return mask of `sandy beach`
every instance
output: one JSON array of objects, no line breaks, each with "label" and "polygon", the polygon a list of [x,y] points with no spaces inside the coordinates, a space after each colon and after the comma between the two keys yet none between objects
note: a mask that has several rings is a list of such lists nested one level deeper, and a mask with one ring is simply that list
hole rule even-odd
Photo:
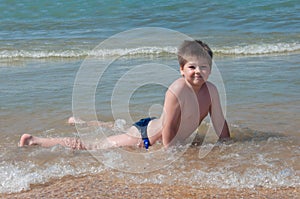
[{"label": "sandy beach", "polygon": [[280,198],[280,199],[287,198],[300,198],[300,187],[292,188],[287,187],[285,188],[281,188],[271,189],[259,187],[252,189],[231,189],[209,188],[195,188],[183,185],[181,186],[150,184],[130,184],[126,183],[120,179],[118,180],[115,179],[111,180],[108,176],[98,175],[92,175],[81,177],[68,176],[58,180],[53,180],[45,184],[31,186],[31,190],[19,193],[7,194],[2,194],[0,198],[100,198],[104,199],[107,198],[143,198],[147,197],[156,198],[273,198],[271,199]]}]

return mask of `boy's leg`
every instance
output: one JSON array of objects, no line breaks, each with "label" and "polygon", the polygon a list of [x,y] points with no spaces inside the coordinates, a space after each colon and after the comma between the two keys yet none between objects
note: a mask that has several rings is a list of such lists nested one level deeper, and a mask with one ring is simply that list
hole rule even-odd
[{"label": "boy's leg", "polygon": [[142,141],[141,136],[137,128],[133,126],[128,129],[127,129],[126,133],[121,134],[107,137],[107,138],[102,141],[101,144],[100,148],[103,149],[119,147],[126,146],[136,146],[141,147],[142,145]]},{"label": "boy's leg", "polygon": [[79,138],[73,138],[69,137],[63,138],[45,138],[37,137],[27,134],[23,134],[21,137],[19,144],[20,147],[22,147],[26,145],[30,146],[31,145],[38,145],[44,147],[51,147],[57,145],[62,145],[62,146],[74,149],[85,150],[86,148]]},{"label": "boy's leg", "polygon": [[91,149],[105,149],[124,146],[141,146],[141,137],[137,128],[133,127],[130,127],[127,131],[126,133],[107,137],[99,143],[94,143],[85,145],[79,138],[73,138],[69,137],[63,138],[45,138],[37,137],[27,134],[22,135],[19,145],[21,147],[27,145],[38,145],[44,147],[51,147],[57,145],[62,145],[62,146],[74,149],[82,150]]}]

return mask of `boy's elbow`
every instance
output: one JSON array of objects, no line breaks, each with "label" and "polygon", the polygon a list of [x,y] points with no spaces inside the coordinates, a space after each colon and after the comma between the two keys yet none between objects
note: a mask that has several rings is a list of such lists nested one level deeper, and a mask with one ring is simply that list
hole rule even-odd
[{"label": "boy's elbow", "polygon": [[165,149],[166,147],[166,149],[170,147],[171,143],[172,140],[168,137],[163,137],[163,145]]},{"label": "boy's elbow", "polygon": [[169,130],[164,132],[163,131],[162,138],[163,145],[165,148],[169,148],[172,144],[174,141],[176,134],[175,135],[174,130]]},{"label": "boy's elbow", "polygon": [[227,122],[226,123],[226,119],[222,130],[219,137],[221,139],[230,138],[230,134]]}]

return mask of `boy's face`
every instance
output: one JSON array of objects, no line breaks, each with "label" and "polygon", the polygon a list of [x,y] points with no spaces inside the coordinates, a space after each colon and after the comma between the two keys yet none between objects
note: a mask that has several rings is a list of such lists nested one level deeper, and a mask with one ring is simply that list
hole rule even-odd
[{"label": "boy's face", "polygon": [[206,58],[196,57],[191,57],[186,59],[187,61],[187,63],[182,67],[180,67],[180,71],[182,76],[187,80],[189,84],[194,87],[201,86],[208,78],[211,72],[211,68],[209,62]]}]

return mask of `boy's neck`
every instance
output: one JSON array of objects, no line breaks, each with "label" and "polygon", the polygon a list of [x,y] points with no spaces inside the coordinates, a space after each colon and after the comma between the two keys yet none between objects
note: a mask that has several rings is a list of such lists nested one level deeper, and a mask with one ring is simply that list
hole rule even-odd
[{"label": "boy's neck", "polygon": [[200,90],[205,83],[206,85],[206,82],[203,82],[201,85],[197,86],[192,86],[186,79],[185,81],[186,83],[189,88],[190,88],[197,94]]}]

